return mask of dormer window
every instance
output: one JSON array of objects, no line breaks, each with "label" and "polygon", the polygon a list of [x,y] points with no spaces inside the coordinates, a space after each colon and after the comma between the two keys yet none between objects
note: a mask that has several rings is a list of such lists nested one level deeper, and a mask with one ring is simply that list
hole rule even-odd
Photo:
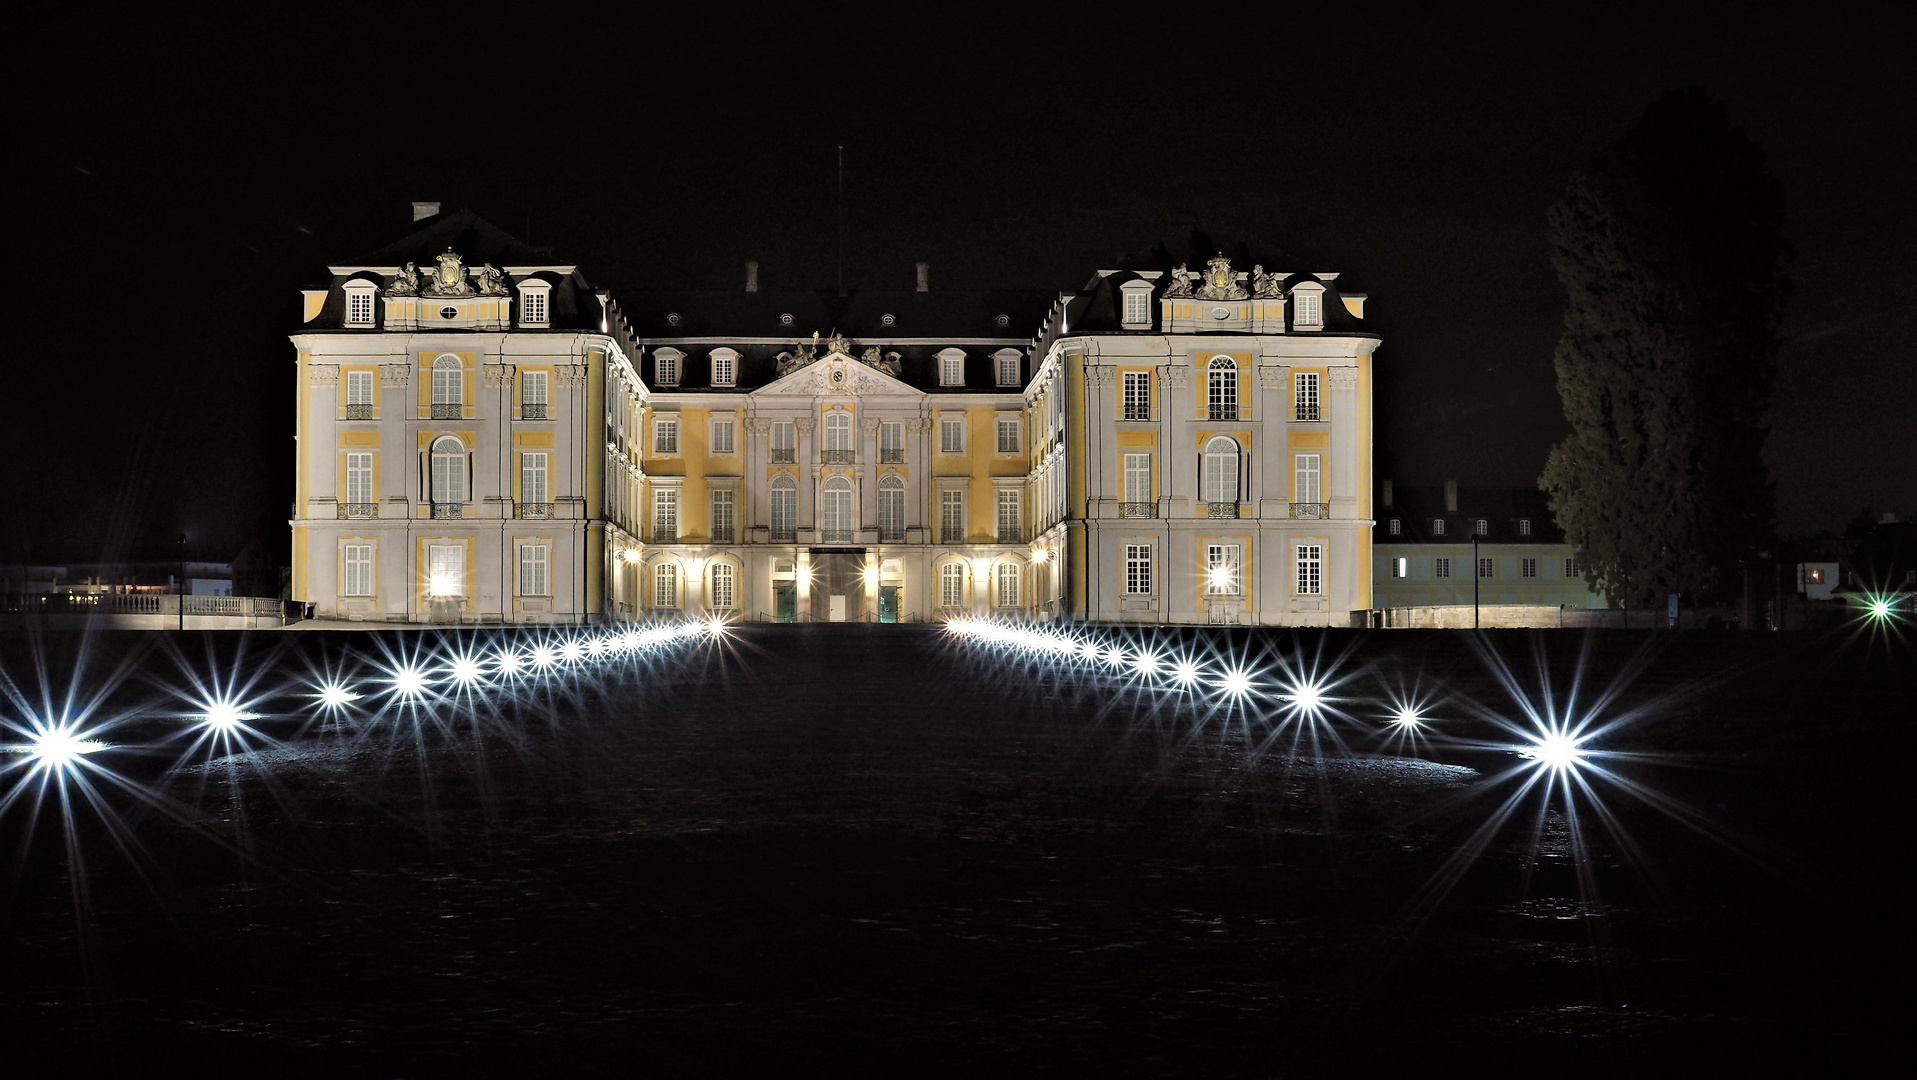
[{"label": "dormer window", "polygon": [[676,327],[680,325],[681,321],[681,316],[676,312],[667,314],[666,319],[668,325]]},{"label": "dormer window", "polygon": [[1527,537],[1532,535],[1532,524],[1530,519],[1519,519],[1517,523],[1517,529],[1518,535]]},{"label": "dormer window", "polygon": [[1474,526],[1475,535],[1482,536],[1488,535],[1488,523],[1487,519],[1475,519]]},{"label": "dormer window", "polygon": [[1433,519],[1432,530],[1432,535],[1437,536],[1441,536],[1445,535],[1445,521],[1441,518]]},{"label": "dormer window", "polygon": [[711,354],[712,374],[711,385],[715,387],[735,387],[739,353],[729,348],[714,349]]},{"label": "dormer window", "polygon": [[536,278],[529,278],[520,282],[517,287],[520,295],[520,310],[519,325],[524,328],[542,328],[550,325],[550,283]]},{"label": "dormer window", "polygon": [[375,306],[377,287],[375,283],[361,279],[345,283],[346,308],[345,325],[357,327],[371,327],[375,325]]},{"label": "dormer window", "polygon": [[965,355],[962,350],[954,348],[944,350],[937,354],[939,361],[940,385],[948,387],[962,386],[964,382],[963,368]]},{"label": "dormer window", "polygon": [[790,326],[794,325],[795,320],[793,315],[789,313],[782,313],[779,317],[779,324],[782,326]]},{"label": "dormer window", "polygon": [[655,384],[662,387],[675,387],[679,385],[682,359],[683,355],[678,349],[662,348],[655,351]]},{"label": "dormer window", "polygon": [[1141,280],[1130,282],[1121,287],[1122,293],[1122,324],[1125,329],[1149,329],[1151,324],[1151,299],[1152,283]]},{"label": "dormer window", "polygon": [[891,327],[895,325],[896,319],[894,315],[889,313],[881,316],[880,322],[882,326]]},{"label": "dormer window", "polygon": [[1011,321],[1009,315],[1001,314],[995,317],[995,322],[998,327],[1003,328],[1009,327]]},{"label": "dormer window", "polygon": [[1005,349],[995,353],[995,362],[996,384],[1001,387],[1012,387],[1020,385],[1020,366],[1021,354],[1015,349]]},{"label": "dormer window", "polygon": [[1293,287],[1291,291],[1293,308],[1292,315],[1293,328],[1303,330],[1321,329],[1323,324],[1323,286],[1315,282],[1305,282]]}]

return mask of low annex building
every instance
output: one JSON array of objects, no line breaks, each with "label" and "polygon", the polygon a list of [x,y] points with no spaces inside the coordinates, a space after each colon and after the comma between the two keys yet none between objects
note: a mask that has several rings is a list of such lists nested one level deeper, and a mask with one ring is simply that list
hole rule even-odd
[{"label": "low annex building", "polygon": [[615,292],[593,286],[579,269],[468,214],[426,211],[407,239],[331,270],[331,282],[305,292],[304,327],[292,337],[299,366],[298,489],[293,521],[293,593],[325,618],[459,622],[599,621],[712,614],[764,621],[912,621],[986,614],[1018,619],[1345,625],[1370,606],[1371,356],[1379,340],[1362,329],[1364,296],[1335,292],[1336,275],[1235,271],[1221,255],[1202,271],[1101,270],[1081,292],[934,290],[925,263],[910,290],[762,290],[752,263],[739,290]]}]

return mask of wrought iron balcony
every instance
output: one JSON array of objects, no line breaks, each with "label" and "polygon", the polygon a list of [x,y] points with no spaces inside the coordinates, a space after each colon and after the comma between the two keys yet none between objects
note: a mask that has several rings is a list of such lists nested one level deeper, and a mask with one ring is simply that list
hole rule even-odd
[{"label": "wrought iron balcony", "polygon": [[837,529],[823,528],[821,534],[821,543],[852,543],[854,539],[854,531],[850,529]]},{"label": "wrought iron balcony", "polygon": [[1155,502],[1120,502],[1120,518],[1153,518],[1157,516],[1157,507]]},{"label": "wrought iron balcony", "polygon": [[893,527],[881,526],[879,530],[879,541],[885,543],[903,543],[906,535],[904,527]]},{"label": "wrought iron balcony", "polygon": [[1240,419],[1238,405],[1209,405],[1208,410],[1208,420],[1226,420],[1235,421]]},{"label": "wrought iron balcony", "polygon": [[465,504],[461,502],[442,502],[434,501],[432,505],[431,517],[435,519],[460,519],[464,517]]},{"label": "wrought iron balcony", "polygon": [[463,418],[464,405],[460,404],[432,403],[431,408],[431,419],[458,419]]},{"label": "wrought iron balcony", "polygon": [[362,503],[345,502],[336,504],[337,517],[341,519],[372,519],[378,517],[378,504],[369,502]]},{"label": "wrought iron balcony", "polygon": [[943,526],[940,533],[940,542],[947,544],[961,544],[965,542],[963,527],[949,526]]},{"label": "wrought iron balcony", "polygon": [[369,403],[350,403],[344,406],[344,416],[346,420],[374,420],[374,406]]},{"label": "wrought iron balcony", "polygon": [[1289,516],[1294,519],[1329,519],[1329,502],[1291,502]]},{"label": "wrought iron balcony", "polygon": [[1294,415],[1294,420],[1304,422],[1317,422],[1323,420],[1322,410],[1321,406],[1314,404],[1309,405],[1301,404],[1295,406]]},{"label": "wrought iron balcony", "polygon": [[796,528],[773,526],[769,531],[769,542],[778,543],[791,543],[796,541]]},{"label": "wrought iron balcony", "polygon": [[902,464],[905,460],[905,451],[901,448],[880,449],[880,464]]},{"label": "wrought iron balcony", "polygon": [[663,544],[678,543],[678,538],[676,524],[669,525],[655,524],[652,533],[652,542]]},{"label": "wrought iron balcony", "polygon": [[543,402],[534,403],[528,402],[520,404],[520,419],[549,419],[547,403]]},{"label": "wrought iron balcony", "polygon": [[790,464],[795,462],[796,458],[795,450],[791,448],[782,448],[774,447],[769,450],[769,462],[775,464]]},{"label": "wrought iron balcony", "polygon": [[1239,503],[1235,502],[1207,502],[1207,517],[1214,519],[1237,519],[1240,515]]},{"label": "wrought iron balcony", "polygon": [[522,519],[533,520],[541,520],[550,519],[553,515],[553,502],[519,502],[517,506],[517,516]]},{"label": "wrought iron balcony", "polygon": [[854,450],[823,450],[822,455],[823,464],[836,465],[852,464],[854,460]]}]

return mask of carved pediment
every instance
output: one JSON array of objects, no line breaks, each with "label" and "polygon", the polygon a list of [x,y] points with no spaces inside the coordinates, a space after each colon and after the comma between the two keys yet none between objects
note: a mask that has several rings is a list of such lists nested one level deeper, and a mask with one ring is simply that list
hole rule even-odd
[{"label": "carved pediment", "polygon": [[800,368],[793,369],[772,383],[754,392],[755,396],[777,396],[790,395],[809,396],[832,395],[861,396],[885,396],[900,395],[923,397],[923,392],[897,379],[881,369],[872,367],[847,353],[834,351]]}]

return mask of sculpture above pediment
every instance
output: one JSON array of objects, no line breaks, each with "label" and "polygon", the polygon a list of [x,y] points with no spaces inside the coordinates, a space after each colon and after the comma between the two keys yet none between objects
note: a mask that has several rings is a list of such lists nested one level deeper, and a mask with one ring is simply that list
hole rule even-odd
[{"label": "sculpture above pediment", "polygon": [[420,295],[428,297],[445,297],[470,296],[474,294],[474,289],[469,281],[467,268],[463,265],[461,257],[449,248],[436,258],[437,265],[432,270]]},{"label": "sculpture above pediment", "polygon": [[1196,290],[1196,297],[1215,300],[1239,300],[1248,298],[1248,291],[1238,283],[1227,258],[1220,254],[1207,262],[1207,268],[1203,275],[1204,284]]}]

